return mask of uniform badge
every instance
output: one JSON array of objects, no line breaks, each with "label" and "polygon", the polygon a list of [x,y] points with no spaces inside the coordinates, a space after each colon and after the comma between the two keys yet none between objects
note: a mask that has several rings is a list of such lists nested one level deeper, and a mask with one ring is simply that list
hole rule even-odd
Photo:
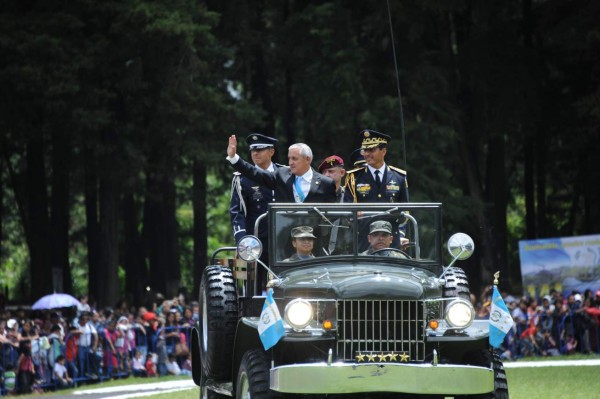
[{"label": "uniform badge", "polygon": [[263,200],[264,198],[262,191],[260,186],[254,186],[250,188],[252,189],[252,200],[259,201]]},{"label": "uniform badge", "polygon": [[356,192],[364,197],[368,195],[370,193],[371,189],[371,185],[369,184],[365,184],[361,183],[356,185]]}]

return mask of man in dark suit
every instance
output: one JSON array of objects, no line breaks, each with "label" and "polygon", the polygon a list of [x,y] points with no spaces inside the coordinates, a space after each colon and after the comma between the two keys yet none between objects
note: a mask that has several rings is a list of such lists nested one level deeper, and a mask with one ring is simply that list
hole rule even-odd
[{"label": "man in dark suit", "polygon": [[227,149],[227,158],[234,168],[244,176],[275,191],[275,202],[291,202],[300,203],[304,202],[317,203],[336,202],[336,187],[333,180],[313,170],[310,165],[313,158],[310,147],[302,143],[297,143],[290,146],[288,150],[288,159],[289,167],[278,168],[272,172],[264,171],[245,161],[237,155],[237,142],[236,135],[231,135]]},{"label": "man in dark suit", "polygon": [[[387,152],[387,144],[391,141],[391,136],[372,130],[364,130],[359,134],[362,141],[361,149],[366,163],[346,173],[346,185],[344,202],[365,203],[371,202],[376,203],[385,202],[389,203],[408,202],[408,193],[406,171],[396,167],[386,164],[385,159]],[[393,245],[397,247],[399,243],[404,246],[408,241],[403,235],[403,230],[398,233],[397,226],[393,226],[395,231]]]}]

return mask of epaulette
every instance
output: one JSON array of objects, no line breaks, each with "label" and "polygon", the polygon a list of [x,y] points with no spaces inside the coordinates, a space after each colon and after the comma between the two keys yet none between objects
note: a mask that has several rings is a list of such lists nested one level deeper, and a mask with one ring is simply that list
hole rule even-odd
[{"label": "epaulette", "polygon": [[353,173],[358,171],[365,170],[366,168],[366,166],[363,166],[356,168],[349,171],[346,171],[346,174]]},{"label": "epaulette", "polygon": [[233,172],[234,177],[235,176],[237,176],[241,175],[241,173],[237,171]]},{"label": "epaulette", "polygon": [[407,172],[405,170],[389,165],[388,165],[390,169],[391,169],[400,173],[404,175],[407,175]]}]

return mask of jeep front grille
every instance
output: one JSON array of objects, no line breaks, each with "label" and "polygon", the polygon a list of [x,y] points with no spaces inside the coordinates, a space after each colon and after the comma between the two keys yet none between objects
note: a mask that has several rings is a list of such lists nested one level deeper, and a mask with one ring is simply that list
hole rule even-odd
[{"label": "jeep front grille", "polygon": [[424,330],[425,326],[423,301],[405,300],[340,300],[337,304],[338,339],[337,344],[337,358],[346,361],[355,360],[356,352],[367,353],[379,353],[383,352],[406,353],[411,361],[423,361],[425,353],[424,346]]}]

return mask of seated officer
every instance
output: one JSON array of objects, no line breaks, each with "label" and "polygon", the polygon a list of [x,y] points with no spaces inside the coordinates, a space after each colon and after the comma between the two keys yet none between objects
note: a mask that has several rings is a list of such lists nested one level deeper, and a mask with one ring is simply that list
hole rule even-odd
[{"label": "seated officer", "polygon": [[[375,221],[370,224],[368,237],[369,249],[359,254],[362,255],[370,255],[379,250],[391,247],[393,238],[392,231],[392,226],[390,222],[386,221]],[[402,258],[406,258],[408,257],[398,250],[392,248],[391,250],[378,252],[381,255]]]},{"label": "seated officer", "polygon": [[291,230],[292,244],[296,252],[296,253],[291,256],[283,261],[295,261],[309,259],[314,258],[313,252],[314,242],[316,238],[313,233],[313,228],[308,226],[299,226],[295,227]]}]

